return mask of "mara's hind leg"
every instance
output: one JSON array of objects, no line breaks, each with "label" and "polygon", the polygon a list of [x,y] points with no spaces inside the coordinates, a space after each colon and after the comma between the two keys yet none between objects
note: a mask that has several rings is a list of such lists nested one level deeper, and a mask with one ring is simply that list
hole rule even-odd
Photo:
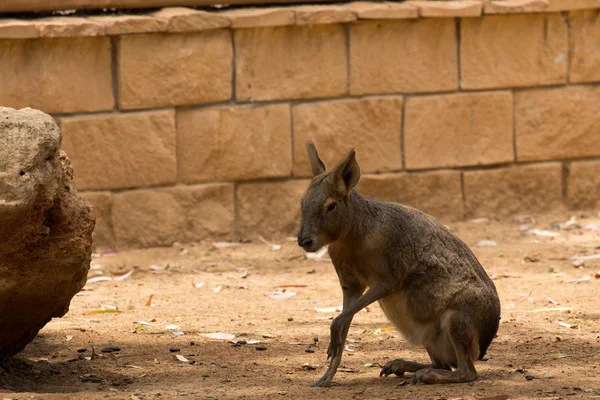
[{"label": "mara's hind leg", "polygon": [[448,335],[456,356],[457,368],[454,372],[447,369],[431,368],[427,368],[419,370],[413,375],[411,383],[437,384],[450,383],[461,383],[475,381],[478,376],[473,362],[474,354],[473,350],[477,345],[474,341],[474,337],[472,333],[472,325],[469,318],[457,313],[453,317],[448,328]]},{"label": "mara's hind leg", "polygon": [[430,349],[428,347],[427,350],[431,360],[431,364],[426,364],[398,359],[389,361],[385,364],[380,373],[380,377],[385,376],[386,377],[392,373],[403,378],[405,372],[409,372],[413,373],[425,369],[442,369],[451,370],[450,366],[446,365],[435,357]]}]

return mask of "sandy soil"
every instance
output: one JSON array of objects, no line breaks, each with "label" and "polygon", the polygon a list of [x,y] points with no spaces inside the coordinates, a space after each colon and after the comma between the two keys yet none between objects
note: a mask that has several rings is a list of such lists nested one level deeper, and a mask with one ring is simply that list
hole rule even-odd
[{"label": "sandy soil", "polygon": [[[275,250],[259,241],[219,250],[209,243],[99,255],[94,260],[90,276],[119,276],[135,268],[135,272],[124,280],[89,283],[73,300],[69,314],[50,323],[20,356],[0,364],[0,399],[157,399],[308,398],[405,399],[469,399],[505,395],[513,399],[600,398],[600,279],[594,277],[600,270],[600,260],[587,260],[577,268],[571,257],[600,253],[600,232],[585,227],[592,222],[600,227],[600,218],[596,213],[576,214],[579,227],[563,231],[554,226],[555,237],[536,236],[525,232],[524,228],[552,229],[551,223],[564,223],[571,215],[558,215],[516,220],[454,223],[449,227],[468,243],[495,281],[501,298],[503,310],[500,332],[487,353],[488,361],[476,363],[481,379],[471,384],[427,386],[403,385],[399,377],[379,378],[379,367],[393,357],[427,361],[425,350],[409,347],[384,317],[377,304],[356,316],[349,334],[349,345],[332,388],[313,388],[308,386],[325,372],[329,324],[336,312],[318,312],[314,309],[340,306],[341,294],[333,268],[326,258],[309,261],[293,242],[281,240],[282,249]],[[227,340],[209,339],[202,334],[221,332],[234,334],[236,340],[261,342],[234,346]],[[273,299],[266,295],[282,288],[297,294],[287,299]],[[481,240],[493,240],[497,246],[477,246]],[[103,354],[103,347],[116,346],[121,350]],[[589,281],[570,282],[589,275]],[[188,362],[177,360],[176,355],[185,357]]]}]

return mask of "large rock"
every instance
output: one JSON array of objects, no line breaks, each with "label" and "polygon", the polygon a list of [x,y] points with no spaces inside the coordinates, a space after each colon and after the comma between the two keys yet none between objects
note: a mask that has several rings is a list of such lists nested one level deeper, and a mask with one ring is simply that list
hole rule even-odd
[{"label": "large rock", "polygon": [[92,233],[95,222],[95,215],[78,194],[72,180],[73,174],[68,157],[60,148],[61,140],[60,130],[51,117],[43,112],[27,108],[22,110],[0,107],[0,357],[10,357],[22,350],[53,317],[62,317],[68,310],[71,299],[85,284],[91,258]]}]

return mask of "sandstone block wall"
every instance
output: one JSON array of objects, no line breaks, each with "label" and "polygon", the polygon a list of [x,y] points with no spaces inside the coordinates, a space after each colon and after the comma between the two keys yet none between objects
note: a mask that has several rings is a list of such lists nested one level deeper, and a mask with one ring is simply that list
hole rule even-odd
[{"label": "sandstone block wall", "polygon": [[179,241],[267,237],[278,238],[295,232],[299,219],[299,201],[308,183],[309,172],[304,143],[313,138],[329,167],[354,146],[364,173],[359,188],[367,196],[412,205],[444,220],[547,211],[562,208],[591,208],[600,206],[600,1],[590,0],[496,1],[361,3],[327,6],[294,6],[209,12],[175,7],[146,15],[44,18],[39,20],[0,20],[0,105],[18,108],[30,106],[52,114],[63,129],[63,148],[72,159],[77,187],[96,210],[95,246],[102,248],[166,245]]}]

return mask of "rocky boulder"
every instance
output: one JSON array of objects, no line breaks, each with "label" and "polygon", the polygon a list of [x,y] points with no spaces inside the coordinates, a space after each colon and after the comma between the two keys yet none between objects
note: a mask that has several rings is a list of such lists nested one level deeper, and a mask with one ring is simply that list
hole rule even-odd
[{"label": "rocky boulder", "polygon": [[92,232],[96,221],[93,211],[78,194],[73,182],[73,172],[67,155],[60,150],[61,140],[60,130],[52,118],[43,112],[27,108],[20,110],[0,107],[0,357],[11,357],[22,350],[52,318],[65,316],[73,296],[85,285],[91,259]]}]

